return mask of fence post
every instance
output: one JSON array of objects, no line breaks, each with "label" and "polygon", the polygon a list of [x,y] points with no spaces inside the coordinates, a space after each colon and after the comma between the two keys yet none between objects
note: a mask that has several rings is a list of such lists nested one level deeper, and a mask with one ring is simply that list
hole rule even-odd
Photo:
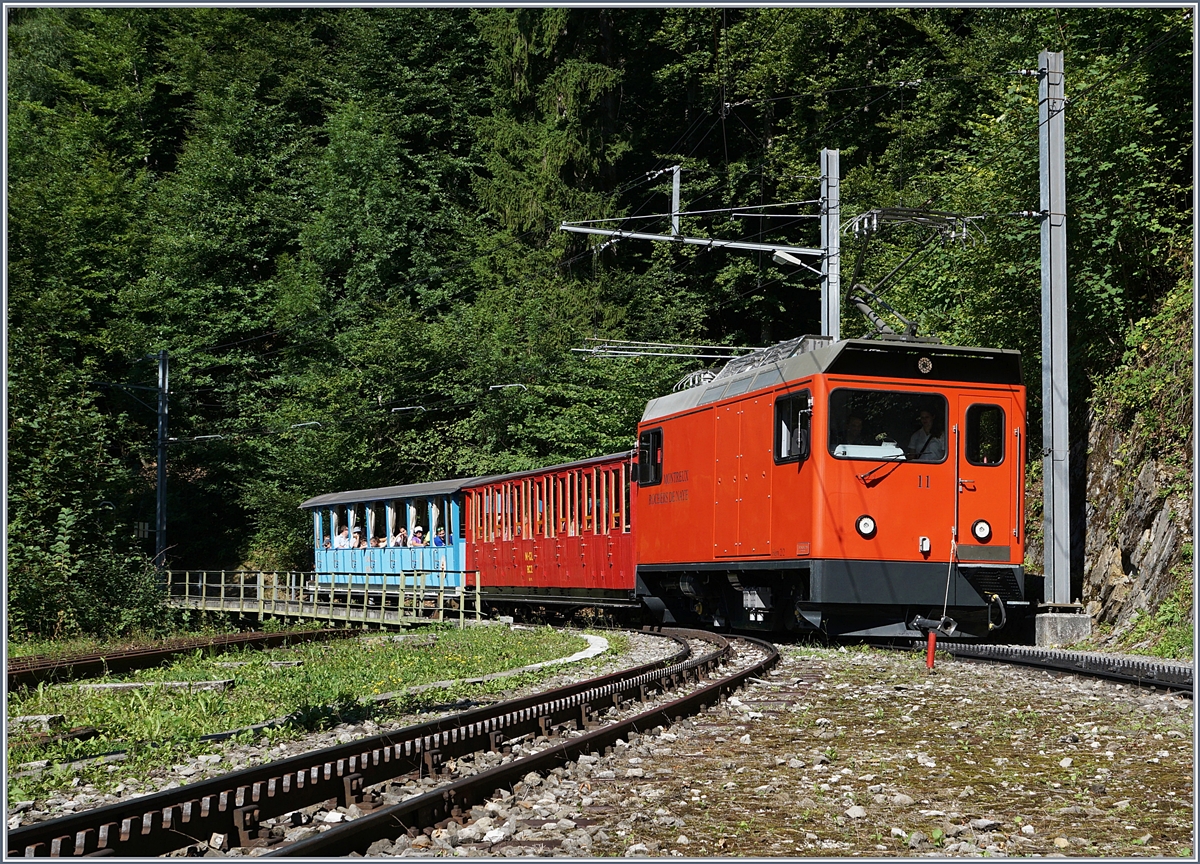
[{"label": "fence post", "polygon": [[185,580],[184,603],[185,608],[190,605],[190,570],[185,571]]},{"label": "fence post", "polygon": [[445,570],[439,570],[438,575],[439,586],[437,604],[438,602],[438,613],[437,617],[439,621],[444,621],[445,617],[444,613],[445,611],[444,601],[445,587]]},{"label": "fence post", "polygon": [[389,574],[385,572],[381,575],[382,581],[380,603],[380,630],[384,630],[387,614],[387,598],[388,600],[387,583]]},{"label": "fence post", "polygon": [[459,626],[462,630],[465,626],[465,574],[460,573],[458,582],[457,591]]},{"label": "fence post", "polygon": [[261,570],[256,573],[256,590],[258,602],[257,618],[260,623],[264,619],[265,582],[264,574]]},{"label": "fence post", "polygon": [[481,607],[480,584],[480,573],[477,569],[475,572],[475,616],[477,622],[481,620]]},{"label": "fence post", "polygon": [[424,617],[424,603],[426,588],[426,571],[422,569],[420,572],[420,597],[417,615],[420,619]]}]

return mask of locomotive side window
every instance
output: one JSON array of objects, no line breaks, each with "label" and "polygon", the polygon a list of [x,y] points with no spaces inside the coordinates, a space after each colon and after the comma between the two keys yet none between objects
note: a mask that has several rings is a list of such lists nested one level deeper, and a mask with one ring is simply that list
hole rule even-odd
[{"label": "locomotive side window", "polygon": [[639,436],[638,471],[638,482],[640,486],[650,486],[659,484],[662,479],[663,453],[663,433],[661,428],[644,431]]},{"label": "locomotive side window", "polygon": [[829,451],[835,458],[907,461],[934,463],[944,462],[947,455],[947,400],[941,394],[895,391],[837,389],[829,397]]},{"label": "locomotive side window", "polygon": [[978,404],[969,407],[966,414],[966,427],[965,444],[967,461],[973,465],[998,465],[1004,460],[1005,424],[1004,410],[999,406]]},{"label": "locomotive side window", "polygon": [[810,426],[812,399],[809,389],[796,394],[777,398],[775,404],[775,460],[777,464],[802,461],[808,457],[810,446]]}]

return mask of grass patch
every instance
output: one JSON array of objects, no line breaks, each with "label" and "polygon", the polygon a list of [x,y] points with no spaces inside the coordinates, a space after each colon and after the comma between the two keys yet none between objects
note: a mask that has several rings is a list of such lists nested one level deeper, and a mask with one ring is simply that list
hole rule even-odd
[{"label": "grass patch", "polygon": [[[435,646],[419,647],[389,640],[378,634],[327,643],[312,643],[267,651],[235,650],[210,658],[197,651],[167,666],[91,681],[196,681],[234,679],[232,690],[187,692],[157,688],[120,692],[88,691],[73,685],[46,685],[9,694],[8,715],[63,714],[69,727],[94,726],[102,737],[85,742],[30,746],[9,738],[9,766],[47,758],[53,763],[73,761],[121,749],[128,750],[128,762],[119,771],[172,764],[184,755],[213,749],[197,740],[202,735],[240,728],[295,713],[287,727],[270,732],[269,740],[281,740],[342,723],[386,718],[429,704],[481,693],[498,692],[553,673],[548,672],[402,697],[389,707],[363,702],[362,697],[404,690],[421,684],[489,674],[572,654],[587,646],[582,638],[550,629],[515,630],[499,627],[474,627],[461,630],[448,627],[427,630],[437,636]],[[8,783],[10,802],[71,783],[73,774],[62,778],[49,774]],[[268,665],[275,660],[303,661],[303,666],[276,668]],[[103,767],[85,772],[101,778],[107,773]],[[217,664],[242,661],[248,665],[229,668]]]},{"label": "grass patch", "polygon": [[1189,575],[1177,573],[1178,583],[1174,591],[1163,600],[1153,614],[1142,612],[1121,641],[1121,648],[1168,659],[1187,659],[1192,656],[1194,640],[1192,621],[1193,587]]},{"label": "grass patch", "polygon": [[[137,632],[119,637],[109,636],[80,635],[58,638],[8,640],[7,655],[10,659],[33,656],[54,658],[146,648],[164,648],[178,642],[239,632],[225,616],[198,627],[182,623],[153,632]],[[291,629],[299,630],[320,628],[319,622],[306,622],[288,626],[274,620],[262,622],[260,629],[265,632]]]}]

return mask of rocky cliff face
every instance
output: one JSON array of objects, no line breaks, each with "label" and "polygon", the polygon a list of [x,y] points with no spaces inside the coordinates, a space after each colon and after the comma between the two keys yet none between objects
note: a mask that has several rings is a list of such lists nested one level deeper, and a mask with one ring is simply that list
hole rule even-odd
[{"label": "rocky cliff face", "polygon": [[1147,454],[1137,428],[1122,429],[1107,422],[1092,422],[1089,439],[1086,485],[1083,598],[1095,623],[1114,625],[1110,638],[1119,639],[1138,613],[1155,611],[1176,587],[1180,578],[1191,578],[1190,567],[1185,568],[1185,550],[1192,540],[1190,487],[1180,488],[1177,468]]},{"label": "rocky cliff face", "polygon": [[1192,475],[1192,286],[1182,284],[1165,298],[1159,313],[1132,327],[1123,363],[1096,389],[1089,418],[1087,448],[1083,461],[1085,498],[1082,534],[1083,600],[1102,641],[1128,643],[1131,635],[1151,645],[1156,636],[1145,620],[1137,634],[1130,634],[1130,628],[1147,614],[1154,615],[1173,594],[1173,604],[1190,606],[1192,571],[1193,494]]}]

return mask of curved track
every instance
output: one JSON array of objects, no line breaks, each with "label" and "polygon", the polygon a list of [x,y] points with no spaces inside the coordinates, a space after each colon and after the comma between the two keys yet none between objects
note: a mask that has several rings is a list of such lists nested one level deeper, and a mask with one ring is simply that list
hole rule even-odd
[{"label": "curved track", "polygon": [[1186,664],[1163,661],[1155,658],[1138,658],[1125,656],[1011,645],[978,645],[948,642],[938,642],[938,648],[958,658],[1022,665],[1049,671],[1083,675],[1145,686],[1156,687],[1193,694],[1193,669]]},{"label": "curved track", "polygon": [[[725,642],[717,651],[664,669],[655,675],[656,685],[675,686],[694,679],[699,686],[685,696],[579,736],[549,744],[543,750],[501,766],[457,781],[339,826],[308,839],[273,851],[268,857],[331,857],[365,852],[373,842],[407,832],[411,834],[441,826],[451,819],[462,820],[467,808],[483,801],[498,788],[509,788],[530,772],[545,773],[583,754],[607,750],[619,739],[663,725],[667,725],[711,706],[742,685],[747,678],[763,674],[779,660],[774,645],[741,636]],[[759,655],[733,673],[710,683],[701,683],[699,673],[731,658],[735,641]],[[697,631],[662,631],[713,641],[714,635]],[[594,695],[603,705],[608,695],[604,687]],[[617,702],[615,690],[611,697]]]},{"label": "curved track", "polygon": [[199,650],[217,653],[241,647],[272,648],[287,644],[348,637],[362,634],[359,630],[339,629],[335,630],[308,630],[273,633],[256,632],[232,634],[211,638],[186,640],[169,646],[67,656],[57,658],[31,657],[10,660],[7,667],[8,685],[9,691],[24,686],[34,686],[44,681],[65,681],[154,667],[171,658]]},{"label": "curved track", "polygon": [[[7,835],[10,854],[29,857],[79,855],[153,856],[218,838],[234,846],[265,845],[270,839],[259,822],[332,799],[368,812],[378,806],[366,788],[403,775],[440,775],[444,761],[481,750],[500,750],[523,735],[560,735],[568,726],[586,730],[597,711],[648,697],[701,678],[729,659],[734,651],[728,640],[704,632],[663,632],[680,643],[680,650],[670,659],[361,740],[251,768],[152,795],[16,829]],[[413,801],[378,811],[382,821],[363,816],[345,827],[359,826],[345,849],[354,848],[371,824],[412,827],[428,819],[444,819],[483,788],[487,793],[551,762],[608,745],[627,730],[662,724],[713,702],[777,660],[773,646],[757,643],[764,660],[716,683],[702,687],[686,698],[563,742],[537,754],[458,781]],[[716,647],[701,657],[691,657],[686,639],[702,639]],[[297,843],[295,854],[313,854],[311,848]]]}]

